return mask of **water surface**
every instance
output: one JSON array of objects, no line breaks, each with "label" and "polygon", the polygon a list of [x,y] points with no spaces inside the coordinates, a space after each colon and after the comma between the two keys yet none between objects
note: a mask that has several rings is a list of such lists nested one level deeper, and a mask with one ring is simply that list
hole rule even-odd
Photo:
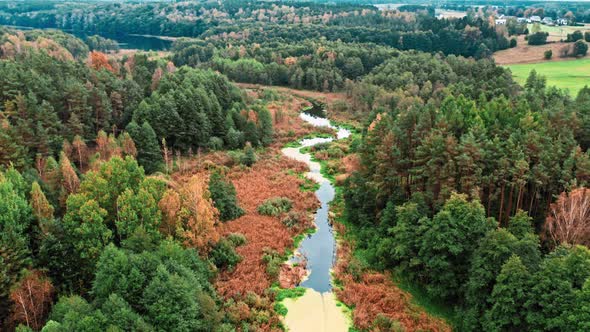
[{"label": "water surface", "polygon": [[[319,183],[320,187],[315,193],[320,203],[320,208],[316,211],[315,220],[316,232],[306,237],[297,249],[298,255],[291,258],[291,262],[297,262],[305,258],[307,262],[307,268],[309,272],[308,278],[302,282],[301,286],[312,289],[320,293],[329,292],[332,288],[330,273],[336,258],[336,243],[332,228],[329,222],[329,203],[335,198],[335,191],[330,181],[321,174],[321,165],[317,162],[313,161],[310,154],[301,152],[302,148],[333,141],[335,138],[314,138],[300,140],[301,147],[283,149],[283,153],[287,156],[307,164],[310,170],[305,176]],[[350,136],[350,131],[344,128],[333,126],[328,119],[312,114],[301,113],[300,117],[305,121],[315,126],[332,128],[336,130],[336,139],[342,139]]]}]

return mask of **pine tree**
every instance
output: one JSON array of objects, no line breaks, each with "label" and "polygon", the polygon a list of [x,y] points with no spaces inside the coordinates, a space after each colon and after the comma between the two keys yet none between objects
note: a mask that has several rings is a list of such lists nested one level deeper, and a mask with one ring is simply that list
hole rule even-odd
[{"label": "pine tree", "polygon": [[256,155],[254,150],[251,144],[247,143],[244,149],[244,155],[242,159],[242,163],[247,166],[250,167],[256,162]]},{"label": "pine tree", "polygon": [[42,230],[47,231],[43,229],[43,222],[52,218],[53,218],[54,209],[48,201],[39,184],[35,181],[32,185],[32,188],[30,194],[30,203],[33,213],[39,222]]},{"label": "pine tree", "polygon": [[269,111],[265,107],[258,112],[258,118],[260,131],[259,134],[260,140],[263,146],[268,146],[272,143],[273,137],[273,131],[272,116]]},{"label": "pine tree", "polygon": [[220,220],[225,221],[232,220],[237,218],[244,214],[244,210],[238,205],[235,188],[231,182],[224,178],[222,174],[218,172],[214,172],[211,176],[209,182],[209,190],[215,206],[220,211]]},{"label": "pine tree", "polygon": [[127,126],[126,130],[134,141],[137,149],[137,162],[144,167],[147,174],[152,173],[162,169],[163,163],[164,161],[160,149],[156,135],[154,131],[148,122],[144,122],[140,128],[136,123],[132,121]]},{"label": "pine tree", "polygon": [[3,120],[0,126],[0,165],[7,166],[11,164],[20,169],[24,168],[29,162],[28,150],[27,147],[23,146],[17,137],[12,126],[9,124],[8,120]]},{"label": "pine tree", "polygon": [[253,147],[257,147],[259,144],[258,129],[256,125],[253,121],[247,121],[244,133],[245,135],[245,141],[250,143]]}]

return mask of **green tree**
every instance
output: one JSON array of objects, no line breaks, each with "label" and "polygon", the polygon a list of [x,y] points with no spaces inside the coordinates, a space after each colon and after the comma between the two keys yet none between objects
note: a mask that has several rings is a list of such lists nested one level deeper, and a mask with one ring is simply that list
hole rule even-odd
[{"label": "green tree", "polygon": [[467,196],[462,194],[453,194],[446,202],[441,210],[430,220],[424,225],[427,229],[423,237],[419,254],[425,265],[430,280],[428,289],[433,294],[445,298],[458,298],[461,292],[461,285],[468,280],[468,272],[473,253],[480,241],[488,231],[495,226],[486,219],[483,207],[478,201],[468,201]]},{"label": "green tree", "polygon": [[273,129],[272,116],[267,108],[263,108],[258,112],[259,130],[259,135],[260,141],[263,146],[267,146],[271,144],[273,139]]},{"label": "green tree", "polygon": [[212,172],[209,182],[209,190],[214,204],[220,213],[220,219],[223,221],[227,221],[235,219],[244,214],[244,210],[239,206],[235,188],[232,183],[225,178],[220,172]]},{"label": "green tree", "polygon": [[82,279],[78,281],[84,285],[88,285],[94,272],[96,262],[104,248],[112,239],[112,231],[106,226],[105,218],[107,215],[107,211],[99,206],[98,202],[90,198],[84,194],[73,194],[68,197],[67,204],[67,212],[64,217],[63,222],[64,230],[72,244],[72,249],[76,251],[67,253],[77,258],[79,263],[76,267],[80,272]]},{"label": "green tree", "polygon": [[244,154],[242,159],[242,163],[247,166],[250,167],[256,162],[257,158],[254,149],[251,144],[247,143],[244,149]]},{"label": "green tree", "polygon": [[144,122],[140,128],[135,122],[130,122],[126,129],[126,130],[131,136],[137,148],[137,160],[144,168],[148,174],[161,170],[164,162],[163,158],[156,135],[154,131],[148,122]]},{"label": "green tree", "polygon": [[573,56],[580,57],[586,56],[586,55],[588,51],[588,45],[585,41],[581,40],[579,40],[575,42],[573,48]]},{"label": "green tree", "polygon": [[531,285],[530,294],[526,303],[527,321],[531,329],[540,330],[558,330],[565,331],[569,330],[568,317],[577,305],[576,293],[581,289],[590,275],[590,251],[587,247],[577,246],[569,248],[561,246],[547,256],[546,256],[538,270],[531,279]]},{"label": "green tree", "polygon": [[527,330],[526,313],[525,303],[528,299],[531,275],[518,256],[512,255],[502,267],[501,271],[497,277],[495,285],[491,294],[490,301],[491,308],[485,314],[485,318],[483,325],[486,330],[493,331],[518,331]]},{"label": "green tree", "polygon": [[77,295],[71,296],[62,296],[54,306],[50,315],[49,320],[43,330],[56,331],[73,331],[100,332],[105,330],[107,322],[106,318],[100,311],[96,311],[85,299]]}]

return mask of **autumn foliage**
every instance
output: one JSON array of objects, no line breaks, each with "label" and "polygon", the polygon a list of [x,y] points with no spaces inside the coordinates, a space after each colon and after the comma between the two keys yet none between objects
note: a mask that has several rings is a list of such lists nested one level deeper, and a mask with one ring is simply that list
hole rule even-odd
[{"label": "autumn foliage", "polygon": [[43,326],[45,322],[45,318],[49,312],[51,306],[54,289],[50,281],[39,271],[33,270],[28,273],[11,293],[9,298],[14,302],[11,317],[11,319],[14,325],[23,324],[34,330],[40,330]]},{"label": "autumn foliage", "polygon": [[92,51],[89,53],[88,60],[88,66],[96,70],[98,70],[105,69],[113,73],[116,73],[115,69],[113,68],[109,62],[107,55],[101,52],[97,51]]},{"label": "autumn foliage", "polygon": [[229,175],[237,191],[238,200],[245,211],[245,215],[235,220],[222,225],[220,230],[222,234],[241,233],[247,238],[247,243],[236,250],[244,258],[232,272],[226,271],[221,274],[217,283],[218,292],[227,297],[232,297],[250,291],[260,295],[271,286],[273,279],[266,274],[266,265],[262,259],[265,248],[282,253],[293,245],[292,237],[311,225],[311,219],[305,216],[303,223],[297,227],[290,229],[282,223],[279,217],[265,216],[259,214],[257,208],[261,203],[270,198],[277,197],[288,197],[293,203],[293,211],[312,211],[317,205],[317,201],[312,192],[301,192],[300,187],[303,181],[295,176],[287,174],[286,170],[292,169],[302,173],[305,169],[305,165],[282,156],[278,159],[265,156],[250,169],[233,168]]},{"label": "autumn foliage", "polygon": [[208,190],[208,177],[203,174],[198,174],[193,176],[185,183],[179,186],[175,184],[176,189],[170,189],[165,192],[158,205],[162,211],[163,219],[161,230],[164,234],[180,236],[187,247],[197,248],[203,252],[207,252],[213,244],[219,240],[219,235],[215,226],[218,219],[218,211],[214,206]]},{"label": "autumn foliage", "polygon": [[590,245],[590,191],[586,188],[577,188],[568,193],[564,192],[560,194],[555,203],[551,204],[548,215],[545,222],[545,236],[555,244],[559,244],[563,243],[574,244]]},{"label": "autumn foliage", "polygon": [[[441,319],[434,318],[412,303],[412,299],[410,294],[401,290],[391,279],[391,275],[374,272],[366,272],[355,278],[350,271],[353,247],[349,242],[343,242],[339,244],[337,264],[335,268],[336,278],[343,283],[343,288],[336,290],[337,298],[350,307],[354,307],[353,318],[355,327],[362,329],[372,329],[375,321],[379,316],[398,322],[403,326],[405,331],[451,331],[450,327]],[[337,231],[342,234],[346,231],[342,224],[336,223]]]}]

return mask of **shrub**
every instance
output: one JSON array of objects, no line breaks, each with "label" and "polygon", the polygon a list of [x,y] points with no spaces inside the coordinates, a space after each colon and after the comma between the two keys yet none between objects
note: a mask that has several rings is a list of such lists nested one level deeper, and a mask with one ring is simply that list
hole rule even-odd
[{"label": "shrub", "polygon": [[210,178],[209,185],[209,190],[215,206],[220,211],[220,219],[223,221],[227,221],[235,219],[243,215],[244,211],[238,204],[235,188],[231,182],[225,179],[225,178],[220,172],[213,172]]},{"label": "shrub", "polygon": [[223,147],[224,142],[221,138],[215,137],[211,137],[209,140],[208,144],[208,148],[212,150],[221,150]]},{"label": "shrub", "polygon": [[586,31],[585,33],[584,31],[584,39],[586,42],[590,42],[590,31]]},{"label": "shrub", "polygon": [[221,239],[215,246],[212,251],[210,256],[212,261],[218,268],[223,269],[227,268],[231,270],[235,265],[241,261],[242,257],[236,253],[234,244],[230,240],[226,239]]},{"label": "shrub", "polygon": [[375,330],[379,331],[383,331],[400,332],[405,331],[404,327],[402,326],[400,322],[393,320],[390,318],[382,314],[378,314],[373,323]]},{"label": "shrub", "polygon": [[537,32],[527,36],[527,40],[529,45],[542,45],[546,44],[548,35],[548,33],[544,32]]},{"label": "shrub", "polygon": [[301,213],[295,211],[291,211],[285,215],[282,219],[281,222],[286,226],[291,228],[296,226],[300,224],[303,217]]},{"label": "shrub", "polygon": [[566,40],[566,42],[576,42],[579,40],[580,40],[584,39],[584,36],[580,30],[577,30],[572,33],[573,34],[568,34]]},{"label": "shrub", "polygon": [[244,153],[241,151],[228,151],[228,155],[230,159],[231,163],[227,166],[232,166],[236,165],[241,164],[244,157]]},{"label": "shrub", "polygon": [[246,238],[243,234],[239,233],[232,233],[228,235],[227,239],[232,243],[234,247],[238,247],[243,245],[247,243],[247,239]]},{"label": "shrub", "polygon": [[588,46],[587,43],[582,40],[579,40],[575,42],[573,48],[573,52],[572,56],[577,56],[575,57],[582,56],[586,56],[588,50]]},{"label": "shrub", "polygon": [[265,200],[258,208],[258,212],[263,215],[274,216],[278,216],[291,210],[292,206],[292,202],[290,199],[283,197],[275,197]]},{"label": "shrub", "polygon": [[277,278],[280,272],[281,265],[283,264],[283,259],[277,251],[269,248],[264,248],[263,260],[267,265],[266,269],[266,273],[273,279]]},{"label": "shrub", "polygon": [[511,40],[510,38],[510,42],[509,47],[512,48],[513,48],[517,46],[517,42],[516,38],[512,38]]},{"label": "shrub", "polygon": [[241,161],[242,164],[247,166],[250,167],[256,162],[257,158],[253,148],[252,147],[248,142],[245,147],[244,152]]},{"label": "shrub", "polygon": [[544,57],[546,60],[550,60],[551,59],[553,54],[552,55],[552,50],[546,50],[544,53]]}]

